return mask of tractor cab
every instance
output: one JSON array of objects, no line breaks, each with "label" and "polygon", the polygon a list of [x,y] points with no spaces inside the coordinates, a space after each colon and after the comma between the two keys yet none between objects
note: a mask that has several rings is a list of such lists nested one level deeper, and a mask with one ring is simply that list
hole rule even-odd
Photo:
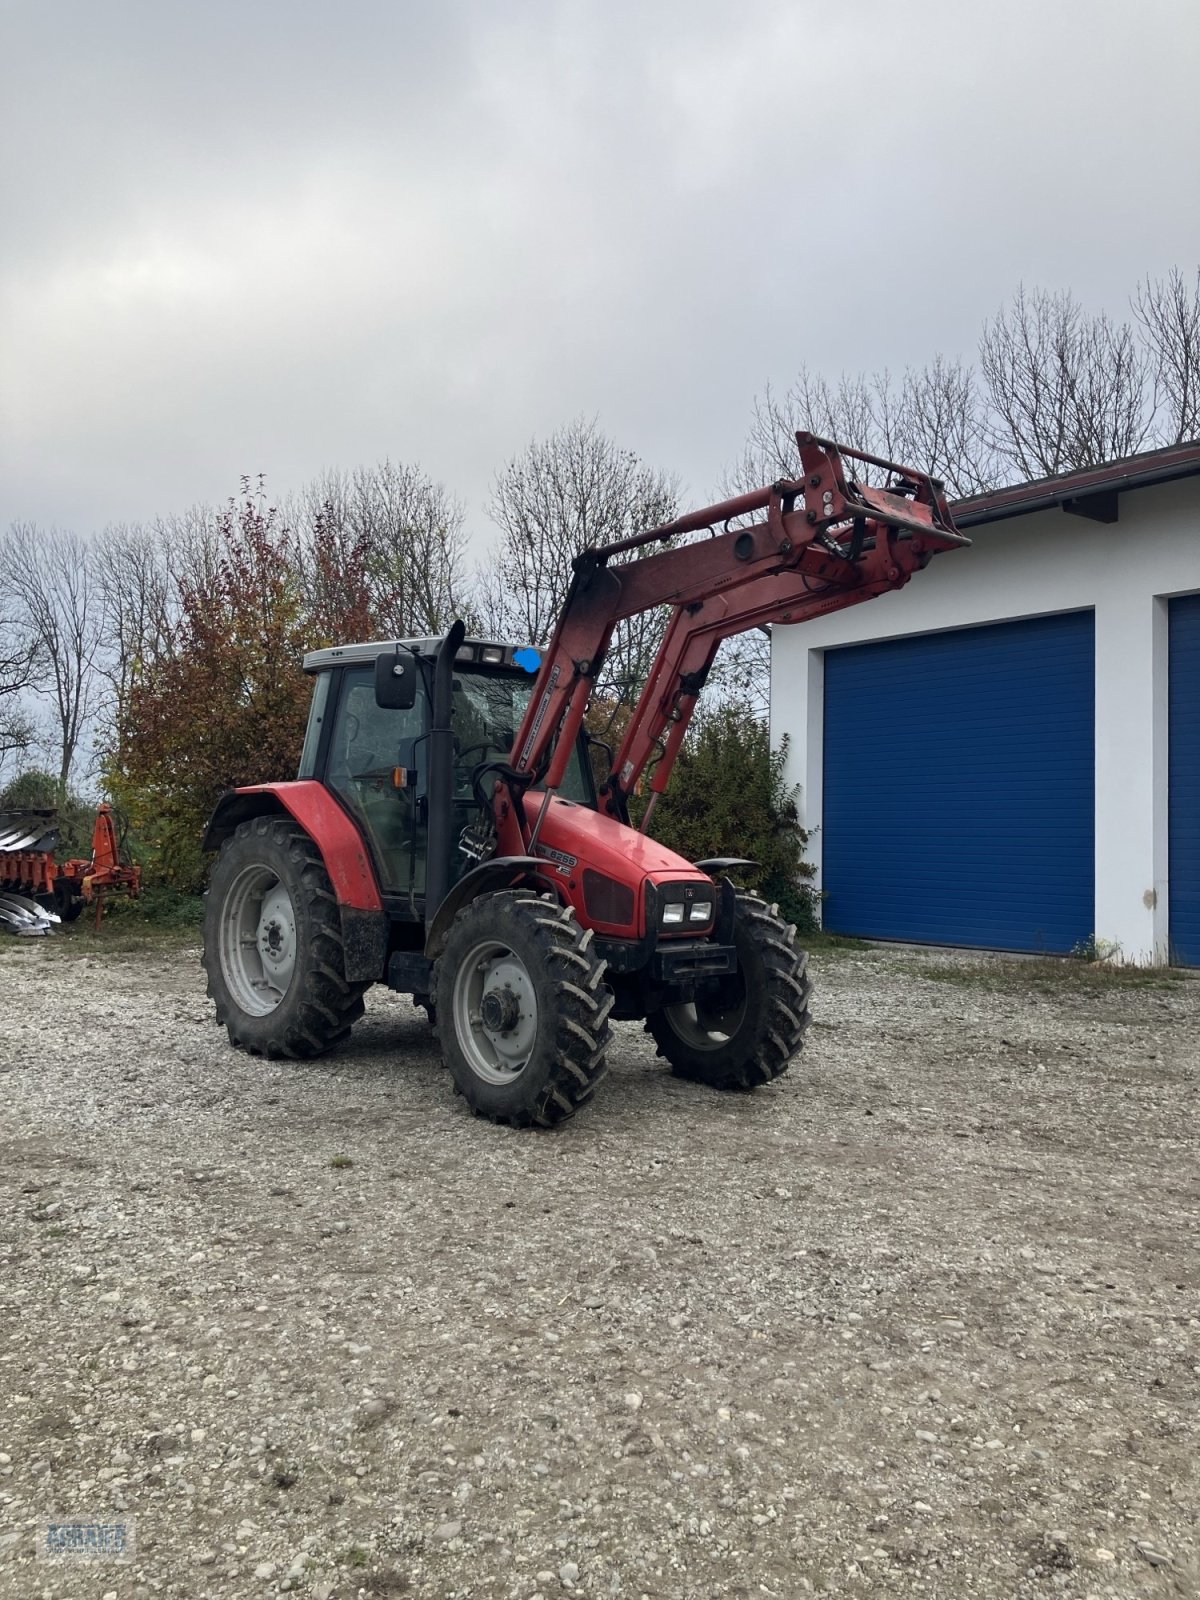
[{"label": "tractor cab", "polygon": [[[450,780],[435,800],[430,788],[436,663],[443,639],[355,644],[314,651],[305,657],[304,668],[315,680],[298,779],[319,781],[330,789],[363,832],[385,903],[392,915],[421,922],[426,912],[431,809],[447,817],[444,889],[450,889],[489,852],[494,770],[505,765],[528,707],[541,655],[535,649],[466,639],[455,648],[450,679]],[[596,798],[584,733],[580,735],[559,794],[574,805],[595,808]]]}]

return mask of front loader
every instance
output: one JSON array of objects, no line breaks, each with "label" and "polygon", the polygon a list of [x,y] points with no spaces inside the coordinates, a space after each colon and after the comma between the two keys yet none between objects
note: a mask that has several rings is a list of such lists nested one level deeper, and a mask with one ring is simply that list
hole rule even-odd
[{"label": "front loader", "polygon": [[[968,544],[955,529],[939,482],[803,432],[796,436],[802,474],[576,557],[572,582],[547,651],[468,639],[460,622],[442,638],[337,646],[306,657],[315,687],[297,781],[231,790],[218,802],[204,842],[219,853],[207,898],[203,958],[217,1014],[234,1045],[271,1057],[312,1058],[347,1037],[371,983],[384,982],[428,1008],[456,1086],[476,1113],[519,1126],[558,1124],[588,1101],[605,1074],[610,1019],[642,1019],[675,1074],[718,1088],[753,1088],[782,1075],[802,1044],[811,993],[804,955],[775,909],[736,884],[743,859],[685,860],[651,838],[650,825],[721,640],[756,626],[803,621],[901,587],[937,553]],[[584,718],[614,630],[622,620],[660,606],[670,610],[661,647],[604,781],[597,788]],[[629,799],[645,777],[650,795],[638,829],[630,824]],[[858,483],[847,469],[858,460],[883,472],[882,488]]]}]

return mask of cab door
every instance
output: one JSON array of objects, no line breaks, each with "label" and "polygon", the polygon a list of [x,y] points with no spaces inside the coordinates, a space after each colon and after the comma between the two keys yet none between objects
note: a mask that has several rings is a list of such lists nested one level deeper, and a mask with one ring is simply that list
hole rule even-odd
[{"label": "cab door", "polygon": [[[420,692],[411,710],[380,708],[375,701],[373,665],[345,667],[330,743],[326,781],[358,821],[368,839],[384,891],[415,897],[424,893],[427,844],[427,826],[423,762],[427,762],[427,698]],[[418,782],[396,787],[396,769],[418,774]]]}]

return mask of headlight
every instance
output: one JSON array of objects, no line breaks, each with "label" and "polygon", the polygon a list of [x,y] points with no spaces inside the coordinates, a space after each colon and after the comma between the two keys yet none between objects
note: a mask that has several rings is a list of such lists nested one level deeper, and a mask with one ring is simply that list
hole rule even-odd
[{"label": "headlight", "polygon": [[682,902],[672,902],[664,905],[662,912],[662,921],[664,925],[677,924],[682,924],[684,920],[684,914],[685,908]]},{"label": "headlight", "polygon": [[694,901],[691,906],[688,920],[693,923],[706,923],[711,920],[713,912],[712,901]]}]

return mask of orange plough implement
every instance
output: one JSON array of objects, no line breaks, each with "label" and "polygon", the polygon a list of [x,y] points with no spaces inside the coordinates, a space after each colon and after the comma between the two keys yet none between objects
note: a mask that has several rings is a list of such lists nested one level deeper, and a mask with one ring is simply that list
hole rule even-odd
[{"label": "orange plough implement", "polygon": [[121,849],[112,807],[105,802],[98,807],[90,857],[57,862],[54,853],[60,838],[57,815],[52,809],[36,809],[0,813],[0,930],[24,934],[49,933],[56,922],[76,920],[87,904],[95,906],[95,927],[100,927],[106,897],[115,893],[137,898],[141,885],[141,870]]}]

